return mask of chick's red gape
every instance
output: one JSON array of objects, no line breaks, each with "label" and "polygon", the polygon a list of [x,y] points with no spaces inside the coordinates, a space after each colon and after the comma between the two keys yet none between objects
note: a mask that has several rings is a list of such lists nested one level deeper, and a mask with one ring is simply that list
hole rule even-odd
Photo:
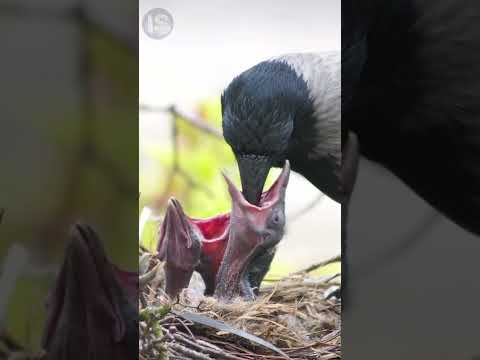
[{"label": "chick's red gape", "polygon": [[283,236],[285,221],[285,193],[289,178],[290,168],[287,160],[281,174],[269,190],[263,193],[258,207],[247,201],[241,191],[237,189],[231,180],[224,175],[232,202],[232,212],[205,219],[194,219],[187,216],[179,202],[175,199],[170,200],[164,221],[161,226],[158,247],[158,257],[165,262],[166,278],[166,292],[172,298],[178,295],[181,290],[187,287],[194,270],[198,271],[206,284],[205,295],[212,295],[224,301],[229,301],[236,297],[240,297],[246,300],[252,300],[272,261],[275,247]]}]

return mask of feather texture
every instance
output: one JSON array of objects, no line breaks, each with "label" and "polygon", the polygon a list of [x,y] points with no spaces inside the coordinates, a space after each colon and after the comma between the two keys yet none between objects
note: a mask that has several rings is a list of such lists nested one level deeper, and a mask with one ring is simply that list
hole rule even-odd
[{"label": "feather texture", "polygon": [[[337,165],[340,166],[341,160],[341,129],[340,125],[341,117],[341,58],[339,52],[330,52],[326,53],[312,53],[292,54],[284,55],[274,60],[284,62],[293,68],[299,77],[303,79],[307,85],[309,96],[313,105],[313,115],[314,123],[312,127],[314,139],[313,146],[306,155],[311,159],[315,159],[332,157]],[[298,119],[301,121],[307,119]]]},{"label": "feather texture", "polygon": [[[254,187],[248,180],[252,177],[256,182],[255,168],[268,171],[257,159],[261,159],[276,166],[282,166],[286,159],[290,160],[292,169],[300,173],[327,195],[338,202],[342,197],[339,177],[341,161],[341,128],[340,124],[341,98],[341,59],[339,53],[308,54],[290,54],[264,61],[247,70],[232,80],[222,95],[223,135],[238,158],[244,162],[240,164],[240,169],[248,167],[248,175],[242,174],[242,185],[248,189]],[[245,158],[252,159],[248,165]],[[258,194],[261,189],[254,189]]]},{"label": "feather texture", "polygon": [[[365,156],[386,166],[428,202],[463,227],[475,233],[480,234],[480,153],[480,2],[472,0],[445,0],[437,1],[415,0],[403,0],[394,2],[368,2],[373,6],[367,30],[361,26],[351,27],[345,37],[351,40],[351,47],[364,43],[367,50],[357,87],[350,103],[342,109],[344,122],[358,134],[361,150]],[[355,76],[347,73],[345,69],[342,73],[343,80],[353,85],[356,81]],[[345,11],[356,6],[354,0],[345,1]],[[353,19],[354,15],[343,12],[342,17]]]}]

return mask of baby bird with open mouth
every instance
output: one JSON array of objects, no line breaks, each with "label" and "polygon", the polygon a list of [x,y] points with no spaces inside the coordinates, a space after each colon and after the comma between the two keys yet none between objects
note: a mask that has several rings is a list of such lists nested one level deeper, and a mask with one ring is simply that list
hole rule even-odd
[{"label": "baby bird with open mouth", "polygon": [[247,300],[253,300],[258,293],[259,287],[269,268],[275,254],[276,246],[283,237],[285,222],[285,195],[290,173],[290,166],[287,160],[280,175],[270,189],[263,193],[258,206],[249,203],[228,177],[224,175],[232,202],[232,212],[205,219],[194,219],[187,216],[176,199],[170,199],[164,221],[161,227],[158,248],[158,257],[165,262],[166,278],[166,292],[172,298],[178,295],[182,289],[187,287],[194,271],[198,271],[204,280],[206,287],[205,295],[211,295],[227,303],[238,297]]}]

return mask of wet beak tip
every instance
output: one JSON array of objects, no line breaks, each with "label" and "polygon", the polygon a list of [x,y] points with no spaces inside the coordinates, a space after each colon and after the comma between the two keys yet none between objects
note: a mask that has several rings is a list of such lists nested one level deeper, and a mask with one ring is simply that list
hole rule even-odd
[{"label": "wet beak tip", "polygon": [[231,184],[232,182],[228,175],[227,176],[227,172],[224,170],[222,170],[221,173],[222,176],[228,184]]},{"label": "wet beak tip", "polygon": [[233,182],[226,173],[227,172],[223,171],[221,173],[227,184],[228,189],[232,196],[237,190]]}]

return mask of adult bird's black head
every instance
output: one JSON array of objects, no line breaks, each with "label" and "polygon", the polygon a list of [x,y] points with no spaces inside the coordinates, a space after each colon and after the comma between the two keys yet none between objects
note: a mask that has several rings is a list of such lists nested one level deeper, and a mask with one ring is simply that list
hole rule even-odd
[{"label": "adult bird's black head", "polygon": [[[340,140],[339,109],[340,89],[339,78],[331,74],[329,69],[332,62],[339,63],[339,58],[333,55],[318,56],[318,54],[291,54],[274,59],[262,62],[247,70],[232,80],[222,95],[223,135],[235,154],[239,167],[244,197],[251,203],[257,205],[269,170],[272,166],[281,167],[288,158],[293,169],[301,173],[314,183],[329,184],[331,175],[321,178],[315,178],[318,174],[308,174],[306,169],[331,167],[320,174],[333,173],[335,165],[340,156]],[[334,93],[338,93],[338,105],[335,109],[330,98]],[[332,91],[331,83],[333,78],[338,84],[338,92]],[[315,167],[309,162],[318,160],[323,163]],[[333,193],[327,189],[326,194]]]}]

